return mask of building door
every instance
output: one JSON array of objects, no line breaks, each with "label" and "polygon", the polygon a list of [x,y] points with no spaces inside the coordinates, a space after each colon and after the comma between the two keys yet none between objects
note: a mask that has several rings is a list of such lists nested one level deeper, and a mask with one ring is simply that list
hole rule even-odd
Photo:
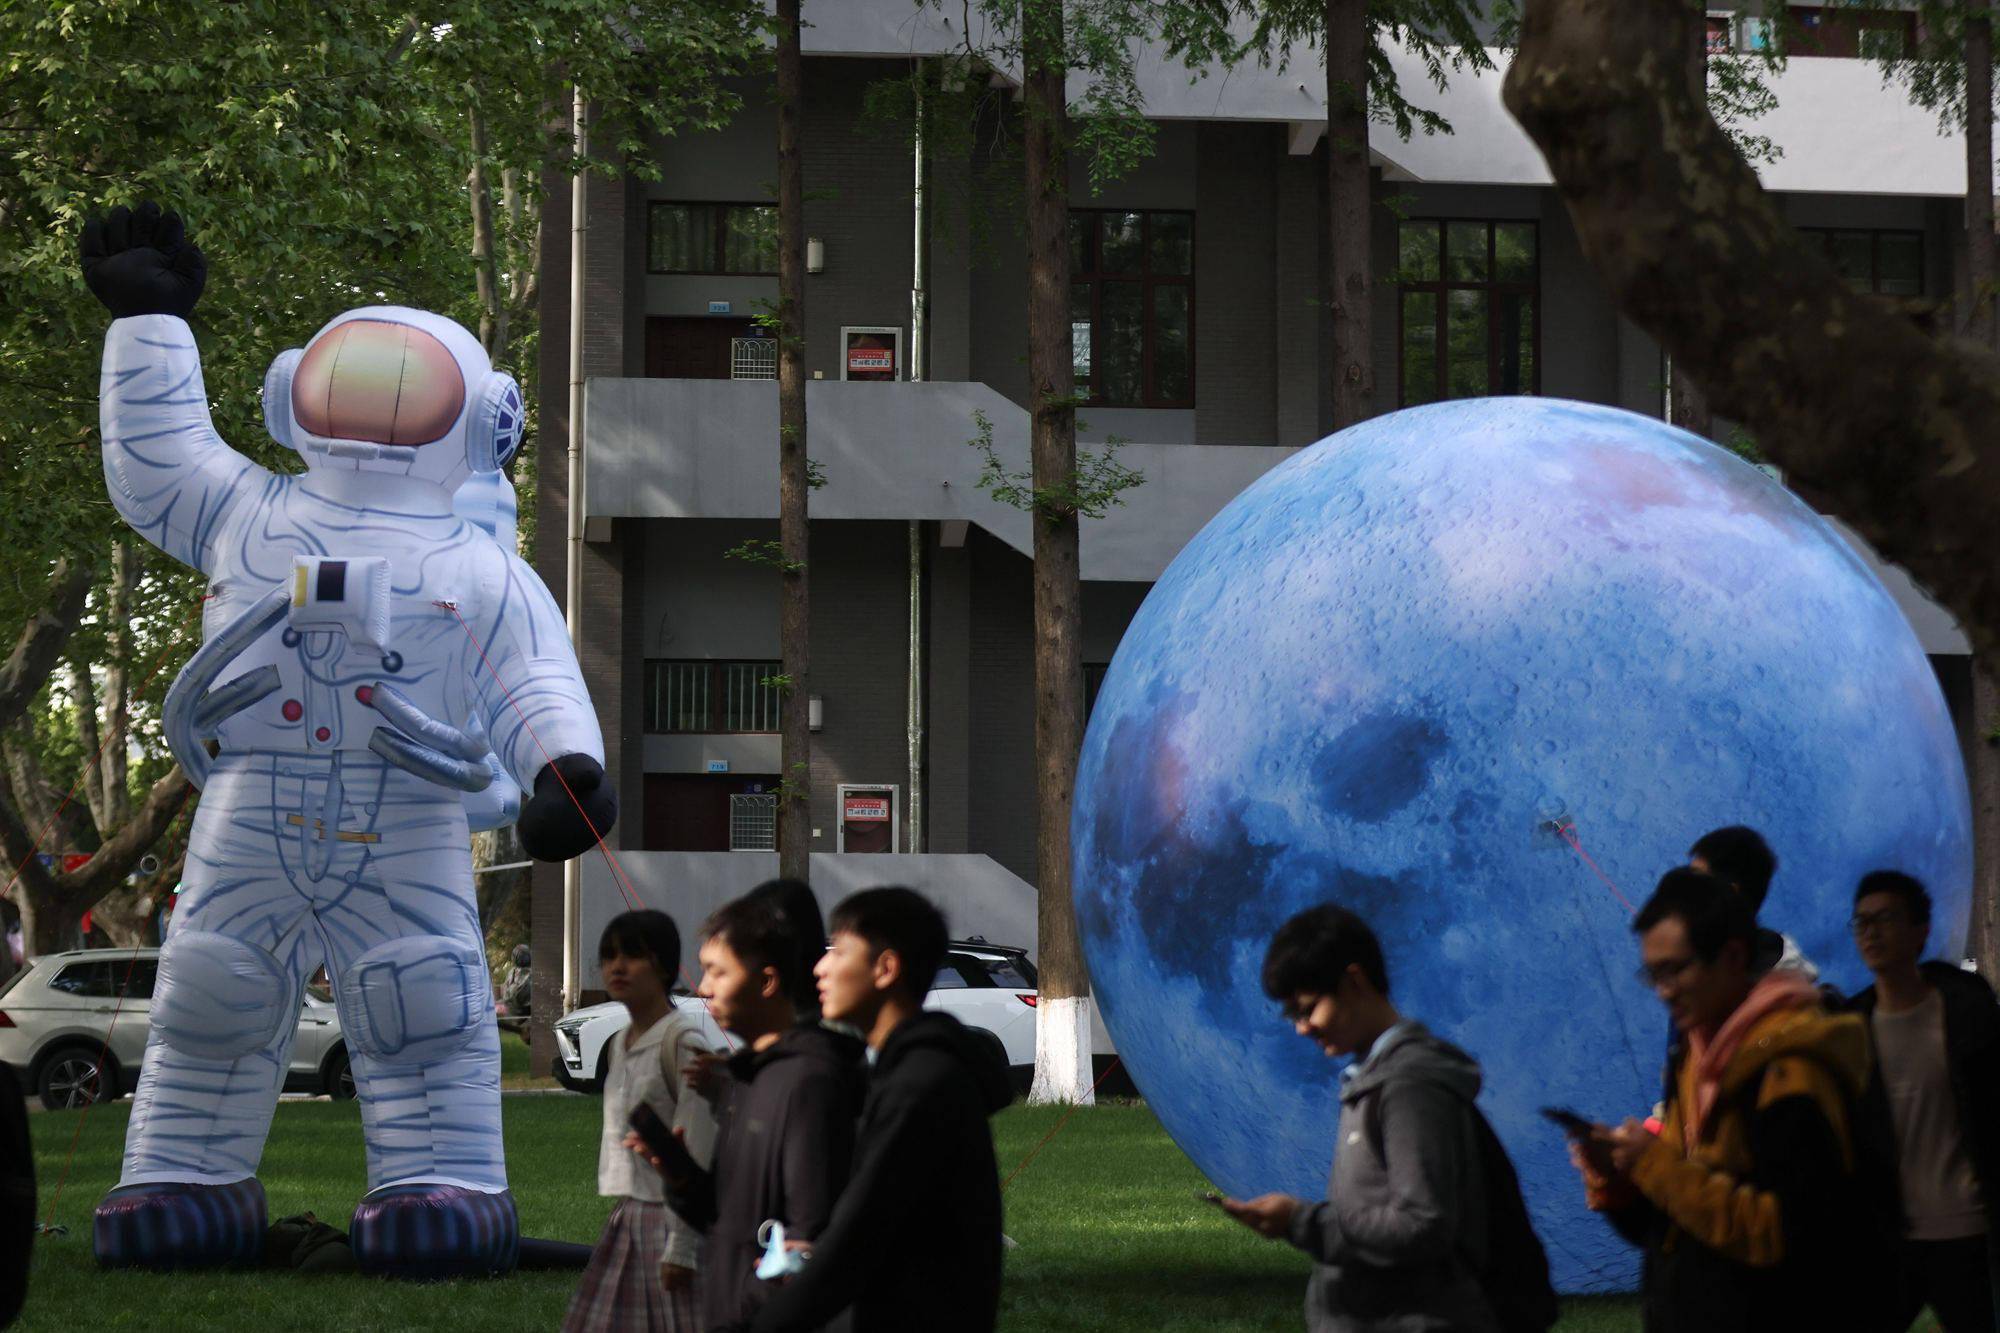
[{"label": "building door", "polygon": [[731,379],[731,352],[735,339],[752,337],[753,325],[750,319],[724,316],[657,316],[646,319],[646,376],[661,378]]},{"label": "building door", "polygon": [[892,853],[898,850],[899,820],[898,800],[900,788],[892,785],[839,784],[837,790],[840,819],[837,850],[843,853]]},{"label": "building door", "polygon": [[645,775],[644,844],[648,851],[727,851],[731,849],[732,796],[775,790],[779,779],[774,775],[744,774],[709,775],[649,773]]}]

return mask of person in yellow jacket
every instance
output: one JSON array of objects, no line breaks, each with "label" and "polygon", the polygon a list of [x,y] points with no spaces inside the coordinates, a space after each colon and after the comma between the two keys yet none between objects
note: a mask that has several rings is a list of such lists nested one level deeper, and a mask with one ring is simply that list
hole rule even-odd
[{"label": "person in yellow jacket", "polygon": [[1641,979],[1654,989],[1685,1038],[1669,1075],[1671,1095],[1657,1132],[1633,1119],[1615,1129],[1599,1126],[1572,1145],[1591,1208],[1605,1213],[1622,1235],[1645,1250],[1642,1302],[1646,1332],[1867,1328],[1868,1293],[1888,1275],[1868,1179],[1855,1150],[1854,1115],[1870,1069],[1866,1028],[1857,1018],[1827,1013],[1813,984],[1797,971],[1755,969],[1755,920],[1742,898],[1713,876],[1686,868],[1669,871],[1633,923],[1641,945]]}]

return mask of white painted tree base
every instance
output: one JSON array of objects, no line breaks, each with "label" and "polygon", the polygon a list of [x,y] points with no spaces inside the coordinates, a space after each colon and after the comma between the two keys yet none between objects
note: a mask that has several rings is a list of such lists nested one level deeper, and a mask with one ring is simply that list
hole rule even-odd
[{"label": "white painted tree base", "polygon": [[1080,997],[1052,999],[1044,995],[1037,1006],[1037,1055],[1034,1079],[1026,1101],[1030,1104],[1089,1104],[1093,1101],[1092,1044],[1089,999]]}]

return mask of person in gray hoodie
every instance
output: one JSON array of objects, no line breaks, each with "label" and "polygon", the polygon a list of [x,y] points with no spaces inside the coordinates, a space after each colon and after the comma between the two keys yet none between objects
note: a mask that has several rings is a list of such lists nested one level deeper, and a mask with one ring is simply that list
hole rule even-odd
[{"label": "person in gray hoodie", "polygon": [[1282,1193],[1219,1203],[1233,1218],[1268,1238],[1287,1240],[1315,1261],[1306,1296],[1306,1327],[1313,1333],[1500,1333],[1479,1275],[1487,1261],[1487,1189],[1475,1101],[1482,1077],[1474,1059],[1400,1014],[1388,998],[1389,982],[1380,944],[1370,927],[1352,912],[1327,904],[1295,915],[1275,934],[1265,960],[1262,983],[1300,1035],[1314,1041],[1328,1057],[1355,1057],[1343,1075],[1339,1132],[1326,1199],[1314,1204]]}]

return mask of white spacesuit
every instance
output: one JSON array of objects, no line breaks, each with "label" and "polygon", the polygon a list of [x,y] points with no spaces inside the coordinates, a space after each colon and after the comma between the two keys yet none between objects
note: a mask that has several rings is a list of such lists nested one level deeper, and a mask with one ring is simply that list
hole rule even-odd
[{"label": "white spacesuit", "polygon": [[324,960],[336,994],[363,1115],[370,1191],[355,1214],[352,1240],[363,1269],[420,1276],[507,1270],[519,1241],[502,1155],[498,1037],[471,873],[465,798],[500,781],[543,796],[544,815],[580,819],[557,773],[602,771],[602,739],[556,604],[527,564],[453,509],[453,492],[473,473],[501,468],[521,441],[521,395],[463,327],[429,312],[377,306],[348,312],[272,365],[263,390],[268,429],[306,459],[304,476],[273,474],[231,450],[212,429],[194,335],[181,317],[156,312],[117,319],[106,338],[101,385],[102,456],[111,499],[134,530],[210,578],[203,645],[177,682],[166,712],[174,751],[202,787],[179,904],[163,953],[119,1187],[98,1208],[95,1242],[102,1262],[167,1267],[249,1261],[262,1244],[263,1197],[254,1177],[288,1063],[304,983]]}]

